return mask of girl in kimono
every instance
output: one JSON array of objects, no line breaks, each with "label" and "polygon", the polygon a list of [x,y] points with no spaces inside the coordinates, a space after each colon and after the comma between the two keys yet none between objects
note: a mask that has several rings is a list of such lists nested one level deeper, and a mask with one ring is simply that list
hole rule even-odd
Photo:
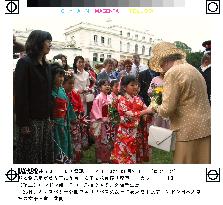
[{"label": "girl in kimono", "polygon": [[127,76],[124,76],[121,81],[121,87],[123,96],[120,97],[118,105],[118,110],[120,117],[120,123],[118,128],[118,132],[115,140],[114,147],[111,155],[111,159],[113,163],[124,164],[132,164],[137,163],[137,143],[138,127],[141,115],[142,116],[153,112],[151,108],[147,108],[145,104],[142,101],[137,95],[138,89],[138,84],[135,77],[131,75]]},{"label": "girl in kimono", "polygon": [[113,145],[114,134],[115,134],[114,130],[110,122],[109,123],[108,108],[109,103],[108,98],[108,93],[110,92],[110,88],[109,81],[107,80],[101,79],[98,84],[100,91],[100,92],[94,100],[90,115],[91,119],[91,130],[94,137],[95,138],[96,154],[97,163],[108,163],[110,162],[110,158],[111,152]]},{"label": "girl in kimono", "polygon": [[73,163],[80,163],[81,157],[83,152],[82,139],[82,126],[84,126],[84,124],[82,124],[82,120],[84,115],[84,110],[80,95],[74,88],[75,81],[74,76],[72,72],[67,72],[64,80],[63,86],[69,99],[73,109],[77,117],[77,118],[75,121],[71,122],[71,134],[73,145]]},{"label": "girl in kimono", "polygon": [[112,80],[110,83],[111,90],[111,94],[109,96],[108,94],[109,108],[109,117],[113,125],[116,126],[118,125],[120,120],[119,117],[117,109],[118,103],[119,87],[119,81],[117,80]]},{"label": "girl in kimono", "polygon": [[54,144],[54,149],[55,163],[70,164],[72,161],[73,152],[70,131],[70,121],[76,120],[76,116],[71,105],[63,87],[62,86],[64,79],[65,72],[63,68],[57,63],[55,63],[51,65],[52,72],[53,86],[52,93],[53,103],[52,120],[53,124]]},{"label": "girl in kimono", "polygon": [[118,126],[120,121],[120,117],[118,111],[118,106],[119,90],[119,81],[117,80],[112,80],[110,83],[111,90],[111,94],[109,96],[108,94],[109,108],[109,119],[111,122],[111,123],[115,130],[115,135],[116,137]]}]

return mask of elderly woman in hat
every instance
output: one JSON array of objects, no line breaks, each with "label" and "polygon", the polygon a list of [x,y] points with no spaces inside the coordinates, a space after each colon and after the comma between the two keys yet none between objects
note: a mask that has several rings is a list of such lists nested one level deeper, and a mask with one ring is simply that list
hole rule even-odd
[{"label": "elderly woman in hat", "polygon": [[186,62],[186,55],[182,50],[177,48],[174,44],[167,42],[162,42],[155,45],[152,51],[154,56],[150,60],[150,66],[154,71],[161,72],[165,72],[164,83],[164,88],[162,104],[159,106],[152,102],[151,105],[156,112],[161,116],[165,118],[169,117],[171,124],[171,128],[176,134],[176,142],[174,154],[173,163],[210,163],[211,159],[211,120],[210,105],[208,100],[206,83],[199,71],[191,65]]}]

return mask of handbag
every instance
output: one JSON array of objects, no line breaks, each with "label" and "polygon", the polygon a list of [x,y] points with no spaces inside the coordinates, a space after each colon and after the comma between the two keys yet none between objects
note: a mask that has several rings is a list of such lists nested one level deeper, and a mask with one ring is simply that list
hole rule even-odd
[{"label": "handbag", "polygon": [[172,150],[175,150],[175,146],[176,138],[174,131],[173,131],[169,129],[164,128],[151,125],[149,128],[149,131],[148,144],[159,149],[169,152]]},{"label": "handbag", "polygon": [[90,93],[89,93],[85,95],[86,102],[92,102],[94,99],[94,94]]}]

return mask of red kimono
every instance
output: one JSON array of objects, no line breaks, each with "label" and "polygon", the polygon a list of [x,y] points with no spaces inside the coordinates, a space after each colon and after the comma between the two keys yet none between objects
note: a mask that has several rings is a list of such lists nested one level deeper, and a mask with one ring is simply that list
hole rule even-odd
[{"label": "red kimono", "polygon": [[71,132],[73,143],[73,162],[76,163],[80,163],[81,157],[83,150],[87,148],[88,146],[88,141],[86,127],[86,123],[84,120],[83,115],[84,111],[83,106],[80,95],[74,90],[73,90],[69,93],[67,93],[67,95],[72,105],[74,110],[77,115],[77,119],[74,124],[73,122],[71,125]]},{"label": "red kimono", "polygon": [[[113,163],[124,164],[132,164],[141,162],[141,159],[143,155],[143,139],[141,138],[137,139],[140,135],[138,127],[139,126],[140,118],[140,112],[146,108],[145,104],[144,104],[140,98],[136,96],[132,97],[127,94],[119,99],[118,110],[120,117],[120,123],[118,128],[118,132],[115,140],[114,147],[114,148],[111,155],[111,159]],[[130,115],[131,112],[131,117]]]}]

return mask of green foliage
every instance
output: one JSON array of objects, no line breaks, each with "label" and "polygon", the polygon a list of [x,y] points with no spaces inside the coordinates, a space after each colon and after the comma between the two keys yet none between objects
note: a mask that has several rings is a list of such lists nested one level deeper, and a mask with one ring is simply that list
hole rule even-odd
[{"label": "green foliage", "polygon": [[188,53],[187,56],[187,62],[192,65],[196,68],[198,69],[200,67],[201,63],[201,59],[203,55],[203,52],[196,52],[192,53]]},{"label": "green foliage", "polygon": [[175,44],[177,48],[179,48],[183,50],[187,53],[191,53],[191,51],[192,49],[186,44],[180,41],[175,41],[174,44]]},{"label": "green foliage", "polygon": [[203,55],[203,52],[191,52],[192,49],[186,44],[182,42],[178,41],[175,41],[174,44],[175,44],[177,48],[179,48],[183,50],[187,53],[187,59],[186,59],[188,63],[192,65],[196,68],[198,69],[200,67],[201,63],[201,59]]},{"label": "green foliage", "polygon": [[153,148],[152,155],[152,159],[150,163],[153,164],[171,164],[173,160],[172,161],[173,157],[173,152],[167,152],[159,149]]},{"label": "green foliage", "polygon": [[[152,160],[148,162],[145,162],[145,164],[172,164],[173,152],[168,152],[164,151],[154,148],[152,148]],[[81,161],[81,164],[96,164],[95,147],[95,145],[92,145],[90,148],[83,153],[83,157]]]}]

